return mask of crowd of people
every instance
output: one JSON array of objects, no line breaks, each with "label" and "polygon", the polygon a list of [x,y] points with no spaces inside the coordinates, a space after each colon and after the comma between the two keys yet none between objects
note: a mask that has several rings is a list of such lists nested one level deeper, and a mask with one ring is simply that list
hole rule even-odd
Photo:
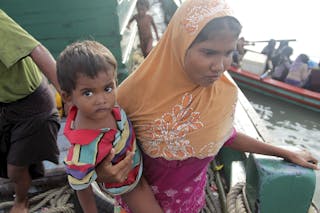
[{"label": "crowd of people", "polygon": [[[261,54],[266,55],[266,62],[265,71],[269,74],[264,76],[268,76],[270,74],[272,78],[295,86],[307,89],[318,92],[320,92],[320,80],[319,76],[320,68],[320,62],[317,64],[310,60],[309,56],[305,54],[299,54],[293,61],[289,58],[293,55],[293,48],[289,46],[289,40],[281,40],[277,48],[277,41],[273,39],[270,39],[267,45],[262,49]],[[234,54],[234,59],[233,61],[236,66],[240,66],[241,60],[246,52],[245,45],[251,44],[247,40],[246,42],[242,36],[238,41],[236,50]]]},{"label": "crowd of people", "polygon": [[[0,35],[7,35],[0,40],[0,47],[7,51],[0,51],[0,125],[1,177],[9,178],[15,185],[14,205],[9,213],[21,213],[28,212],[28,191],[32,179],[44,175],[40,172],[43,159],[58,162],[57,136],[59,125],[58,114],[54,104],[54,96],[49,92],[47,78],[53,84],[66,103],[71,106],[68,112],[64,133],[71,146],[65,161],[69,184],[77,191],[81,206],[85,213],[97,212],[89,183],[96,181],[117,199],[115,206],[128,212],[199,212],[205,205],[205,196],[206,174],[208,166],[224,145],[239,151],[277,156],[303,167],[318,169],[317,160],[307,151],[292,151],[259,141],[240,132],[233,126],[235,109],[237,101],[237,87],[224,73],[231,64],[234,50],[242,27],[225,1],[221,0],[185,0],[172,18],[163,36],[140,66],[125,80],[117,87],[116,82],[116,74],[117,64],[111,52],[103,45],[96,41],[84,41],[71,44],[63,50],[56,62],[47,49],[0,9]],[[306,59],[300,58],[298,65]],[[16,84],[17,78],[22,83]],[[48,78],[42,76],[41,72]]]}]

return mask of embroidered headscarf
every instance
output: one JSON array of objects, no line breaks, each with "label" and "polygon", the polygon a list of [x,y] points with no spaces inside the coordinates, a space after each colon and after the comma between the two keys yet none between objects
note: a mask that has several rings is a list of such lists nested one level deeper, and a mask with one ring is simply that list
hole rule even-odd
[{"label": "embroidered headscarf", "polygon": [[216,155],[220,148],[231,135],[233,130],[233,119],[237,95],[237,90],[234,84],[224,75],[211,86],[207,87],[202,87],[193,83],[188,77],[183,68],[184,64],[184,59],[186,52],[198,34],[209,21],[217,17],[228,16],[232,14],[231,9],[223,0],[186,0],[177,11],[171,20],[165,33],[157,45],[135,72],[130,75],[119,87],[117,96],[118,102],[124,109],[133,123],[137,137],[144,152],[151,157],[162,157],[168,160],[181,160],[191,157],[203,158]]}]

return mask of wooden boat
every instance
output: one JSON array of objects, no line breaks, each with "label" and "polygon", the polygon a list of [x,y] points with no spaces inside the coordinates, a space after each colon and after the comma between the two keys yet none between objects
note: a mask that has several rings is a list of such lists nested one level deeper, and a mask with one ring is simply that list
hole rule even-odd
[{"label": "wooden boat", "polygon": [[[206,188],[207,201],[206,206],[201,213],[222,212],[220,213],[229,212],[267,212],[295,213],[306,212],[312,206],[310,212],[316,213],[320,204],[320,197],[316,190],[318,186],[316,181],[317,177],[316,173],[312,170],[296,166],[279,158],[239,152],[227,148],[223,148],[208,170],[208,184]],[[46,176],[42,178],[34,180],[30,192],[32,212],[41,212],[47,209],[51,212],[82,212],[74,193],[68,186],[64,169],[63,160],[69,145],[62,132],[65,122],[64,117],[61,123],[62,125],[58,137],[58,143],[61,154],[59,166],[45,162]],[[259,139],[269,141],[271,140],[264,125],[244,95],[240,92],[235,117],[235,125],[238,131],[246,132],[246,134]],[[0,213],[5,213],[12,203],[13,185],[6,179],[0,179]],[[99,212],[113,212],[113,198],[100,191],[96,184],[93,186],[99,210]],[[66,197],[63,203],[59,202],[57,197]],[[236,207],[237,202],[242,204]]]},{"label": "wooden boat", "polygon": [[[208,184],[206,188],[207,201],[206,206],[201,213],[222,212],[254,212],[259,211],[263,213],[266,212],[296,213],[305,212],[309,209],[310,205],[314,205],[310,211],[316,213],[320,203],[320,197],[316,190],[318,186],[316,181],[317,177],[316,173],[309,169],[299,167],[275,157],[269,157],[253,154],[238,152],[224,147],[219,154],[208,170]],[[62,210],[73,212],[82,212],[74,193],[68,186],[64,169],[63,160],[69,145],[62,133],[65,122],[64,117],[61,123],[62,125],[58,137],[58,143],[61,154],[60,159],[60,164],[56,165],[45,163],[46,172],[46,176],[42,178],[34,180],[30,192],[32,212],[41,212],[47,209],[51,212],[63,212]],[[238,131],[242,131],[251,136],[262,140],[271,141],[266,129],[264,125],[244,95],[240,92],[235,117],[235,125]],[[5,213],[12,202],[13,186],[7,179],[0,179],[0,212]],[[113,199],[100,191],[97,185],[93,185],[99,210],[99,212],[113,212]],[[64,203],[51,201],[59,199],[56,197],[67,197],[64,201]],[[242,203],[238,208],[235,203]],[[317,202],[318,207],[314,206]]]},{"label": "wooden boat", "polygon": [[[206,188],[206,206],[202,212],[239,212],[235,203],[240,203],[241,212],[284,213],[294,213],[307,212],[312,203],[320,206],[319,194],[313,192],[320,191],[316,182],[316,175],[314,171],[296,166],[277,158],[273,158],[239,152],[224,148],[219,154],[208,170],[208,184]],[[55,56],[68,44],[74,41],[85,38],[93,38],[108,46],[115,53],[117,60],[121,62],[120,69],[124,75],[119,77],[125,77],[133,62],[132,58],[136,36],[136,30],[128,32],[124,29],[129,18],[134,11],[135,0],[124,1],[120,0],[101,1],[71,0],[67,2],[60,0],[52,2],[12,0],[0,3],[0,7],[6,11],[36,37],[44,43]],[[32,207],[31,212],[81,212],[79,205],[73,192],[68,186],[64,169],[63,160],[69,145],[62,133],[64,126],[64,118],[58,137],[58,143],[61,153],[59,165],[45,163],[46,176],[33,181],[30,191],[30,203]],[[237,106],[235,117],[235,125],[239,131],[245,132],[253,137],[268,140],[267,132],[250,104],[240,91],[239,102]],[[7,212],[13,197],[13,185],[6,179],[0,179],[0,213]],[[100,212],[113,212],[113,199],[102,193],[96,185],[93,186]],[[30,5],[37,5],[36,9]]]},{"label": "wooden boat", "polygon": [[282,100],[288,102],[295,104],[314,111],[320,112],[320,93],[290,85],[280,81],[270,78],[272,77],[260,78],[264,70],[265,62],[258,53],[250,53],[251,56],[246,58],[246,54],[240,68],[233,66],[231,66],[228,70],[232,77],[240,87],[244,87],[266,95],[274,97]]}]

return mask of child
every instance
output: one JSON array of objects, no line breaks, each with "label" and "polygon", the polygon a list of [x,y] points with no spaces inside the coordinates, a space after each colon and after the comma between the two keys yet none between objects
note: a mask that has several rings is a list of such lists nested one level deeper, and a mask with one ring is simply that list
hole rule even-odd
[{"label": "child", "polygon": [[135,152],[133,160],[132,169],[129,174],[122,183],[106,183],[100,184],[104,190],[113,195],[123,195],[122,197],[127,203],[133,212],[162,212],[155,200],[153,194],[146,182],[141,176],[142,172],[142,164],[140,152],[135,142],[135,136],[132,126],[125,113],[120,107],[116,105],[116,97],[115,93],[116,85],[116,72],[117,64],[115,59],[111,52],[105,47],[99,43],[94,41],[82,41],[70,45],[60,54],[57,64],[58,79],[61,86],[63,100],[73,105],[68,114],[64,131],[65,135],[70,142],[71,146],[67,155],[65,162],[67,168],[68,180],[72,188],[76,190],[82,208],[85,213],[96,213],[97,209],[90,184],[97,179],[95,168],[110,152],[113,147],[115,151],[115,156],[111,162],[115,164],[126,156],[126,151]]},{"label": "child", "polygon": [[138,0],[136,6],[138,13],[131,18],[128,24],[128,28],[133,21],[136,20],[138,27],[139,36],[141,49],[144,56],[145,57],[148,55],[152,48],[153,38],[151,30],[151,26],[152,26],[155,32],[157,40],[159,40],[159,38],[157,28],[152,17],[146,13],[149,8],[149,2],[146,0]]}]

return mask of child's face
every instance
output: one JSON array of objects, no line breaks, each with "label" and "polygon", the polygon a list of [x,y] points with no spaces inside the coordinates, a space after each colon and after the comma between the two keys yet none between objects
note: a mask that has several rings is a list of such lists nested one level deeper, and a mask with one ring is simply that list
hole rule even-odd
[{"label": "child's face", "polygon": [[236,47],[237,39],[234,35],[234,33],[229,30],[223,30],[208,36],[210,37],[206,40],[198,43],[193,44],[187,51],[184,60],[184,69],[190,80],[194,83],[198,85],[206,87],[211,85],[220,78],[224,71],[228,69],[231,64],[232,60],[232,54]]},{"label": "child's face", "polygon": [[144,5],[137,5],[137,10],[139,14],[145,14],[147,11],[147,7]]},{"label": "child's face", "polygon": [[87,118],[93,120],[99,120],[106,119],[106,117],[110,115],[111,111],[115,104],[116,99],[115,94],[116,83],[115,82],[115,74],[114,70],[110,70],[106,71],[100,71],[95,78],[91,78],[87,76],[81,75],[77,77],[76,83],[76,87],[71,93],[70,97],[71,101],[78,109],[78,113]]}]

